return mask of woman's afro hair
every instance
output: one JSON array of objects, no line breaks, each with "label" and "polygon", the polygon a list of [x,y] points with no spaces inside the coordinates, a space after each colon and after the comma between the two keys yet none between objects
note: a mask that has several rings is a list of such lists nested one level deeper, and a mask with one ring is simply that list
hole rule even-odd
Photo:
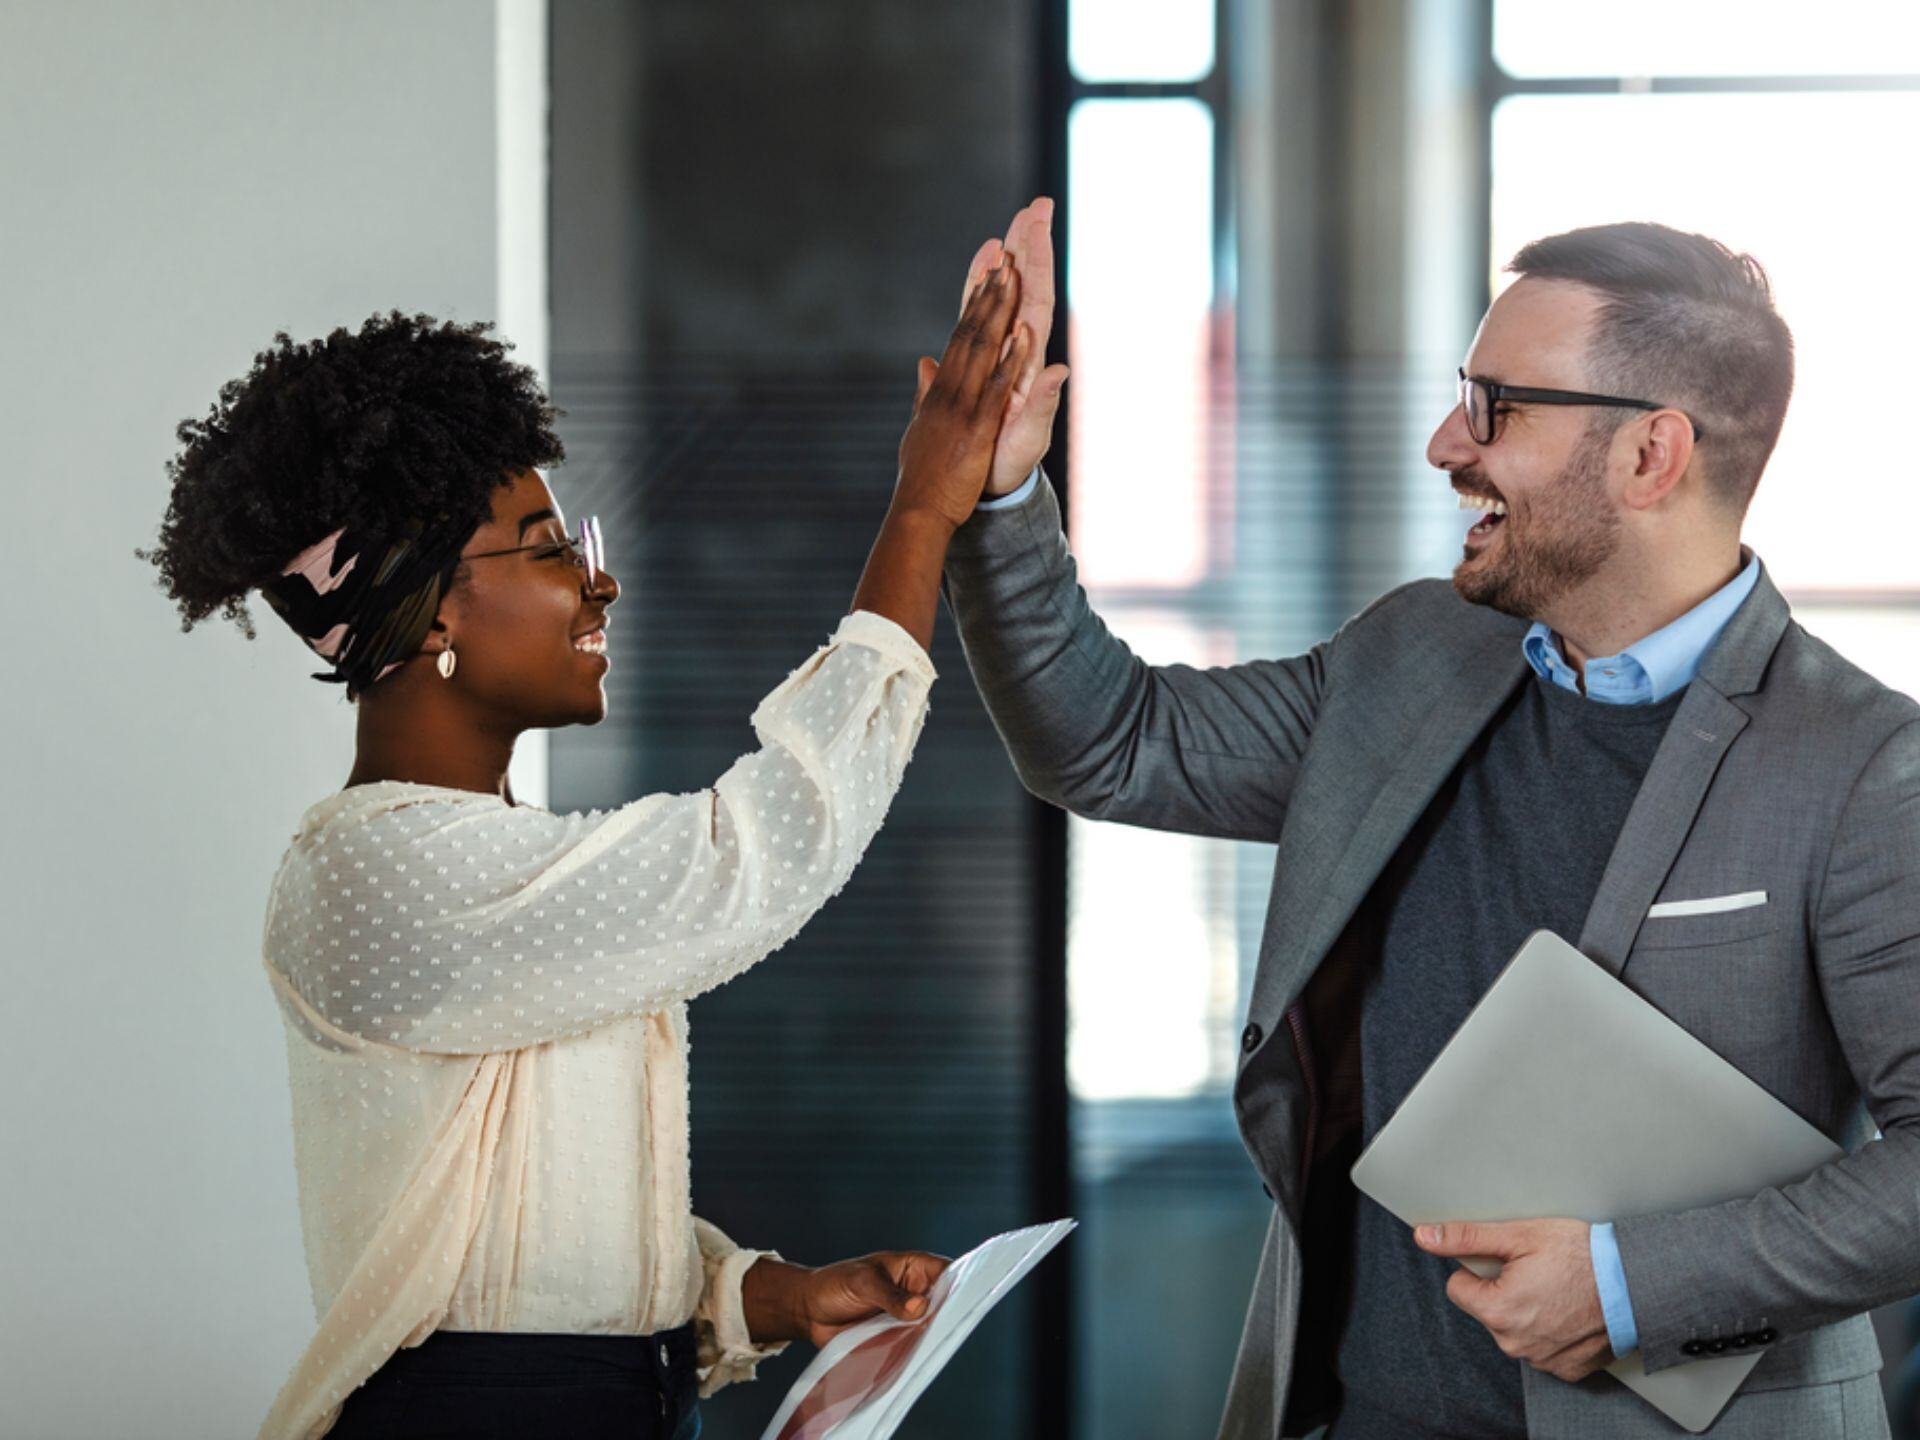
[{"label": "woman's afro hair", "polygon": [[323,339],[297,344],[281,331],[244,376],[226,383],[205,419],[181,421],[176,433],[183,449],[166,464],[173,488],[156,549],[133,552],[158,567],[161,586],[177,604],[185,632],[219,608],[255,639],[246,593],[276,578],[294,555],[344,525],[396,531],[405,520],[446,511],[480,526],[491,516],[492,493],[521,469],[560,463],[565,453],[551,426],[557,414],[530,369],[507,358],[510,343],[489,335],[490,323],[457,324],[394,311],[369,318],[356,334],[338,327]]}]

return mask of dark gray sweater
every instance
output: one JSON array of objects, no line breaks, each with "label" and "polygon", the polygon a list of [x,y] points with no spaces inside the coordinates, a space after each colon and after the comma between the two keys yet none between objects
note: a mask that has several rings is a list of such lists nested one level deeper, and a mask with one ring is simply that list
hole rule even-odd
[{"label": "dark gray sweater", "polygon": [[[1631,803],[1685,690],[1653,705],[1606,705],[1535,678],[1526,683],[1471,747],[1374,886],[1363,913],[1377,935],[1377,966],[1368,979],[1361,1006],[1362,1143],[1376,1135],[1528,934],[1541,927],[1575,941]],[[1358,1196],[1353,1227],[1353,1290],[1335,1361],[1347,1398],[1329,1440],[1525,1439],[1520,1361],[1507,1358],[1482,1326],[1451,1303],[1444,1288],[1456,1262],[1424,1253],[1413,1242],[1411,1229],[1369,1198]]]}]

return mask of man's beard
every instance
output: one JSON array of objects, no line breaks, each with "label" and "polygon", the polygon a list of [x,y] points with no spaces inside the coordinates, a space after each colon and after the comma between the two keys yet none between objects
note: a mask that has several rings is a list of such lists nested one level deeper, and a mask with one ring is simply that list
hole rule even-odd
[{"label": "man's beard", "polygon": [[[1557,480],[1535,491],[1523,514],[1512,511],[1480,556],[1468,555],[1452,575],[1455,589],[1467,601],[1533,621],[1575,587],[1592,578],[1614,554],[1620,542],[1620,520],[1605,492],[1605,470],[1611,435],[1590,432],[1582,438]],[[1457,472],[1457,481],[1485,483],[1475,470]]]}]

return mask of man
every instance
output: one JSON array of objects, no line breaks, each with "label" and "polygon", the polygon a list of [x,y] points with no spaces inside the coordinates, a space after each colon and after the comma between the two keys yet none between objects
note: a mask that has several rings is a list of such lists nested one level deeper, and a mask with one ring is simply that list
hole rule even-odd
[{"label": "man", "polygon": [[[1065,369],[1034,370],[1004,428],[986,498],[950,549],[944,581],[974,675],[1024,784],[1038,796],[1088,818],[1276,844],[1276,872],[1233,1097],[1244,1139],[1275,1206],[1219,1434],[1239,1440],[1297,1435],[1330,1421],[1332,1437],[1639,1437],[1680,1433],[1656,1410],[1597,1370],[1636,1347],[1649,1374],[1704,1355],[1762,1352],[1759,1365],[1710,1433],[1725,1436],[1886,1436],[1869,1309],[1920,1290],[1920,706],[1879,684],[1802,630],[1739,532],[1792,389],[1792,344],[1758,264],[1704,237],[1634,223],[1575,231],[1522,249],[1466,356],[1459,403],[1430,438],[1427,456],[1480,517],[1451,581],[1415,581],[1378,599],[1306,655],[1209,669],[1145,665],[1108,631],[1077,584],[1052,488],[1038,470]],[[1457,1225],[1418,1235],[1352,1189],[1348,1168],[1532,929],[1561,934],[1851,1152],[1799,1183],[1687,1213]],[[1009,234],[1037,332],[1053,293],[1045,201],[1021,213]],[[1454,1263],[1474,1253],[1506,1262],[1490,1283]]]}]

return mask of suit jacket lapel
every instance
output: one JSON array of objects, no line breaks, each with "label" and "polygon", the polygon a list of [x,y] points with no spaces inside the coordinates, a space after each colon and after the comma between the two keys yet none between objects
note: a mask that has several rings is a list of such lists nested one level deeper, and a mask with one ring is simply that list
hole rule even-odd
[{"label": "suit jacket lapel", "polygon": [[1631,807],[1585,921],[1576,947],[1618,977],[1643,921],[1680,852],[1722,759],[1751,716],[1731,698],[1756,692],[1790,617],[1789,609],[1763,568],[1757,582],[1709,651],[1673,719]]},{"label": "suit jacket lapel", "polygon": [[[1285,856],[1270,905],[1268,940],[1285,946],[1263,957],[1249,1011],[1257,1018],[1276,1017],[1318,965],[1432,797],[1516,686],[1533,675],[1519,647],[1522,629],[1487,615],[1458,641],[1436,639],[1447,673],[1427,723],[1410,740],[1404,758],[1355,819],[1315,834],[1312,848]],[[1616,976],[1623,966],[1641,922],[1677,856],[1720,763],[1749,717],[1733,700],[1757,691],[1791,613],[1763,566],[1756,584],[1709,651],[1653,762],[1618,838],[1577,945]],[[1276,935],[1271,928],[1272,911],[1311,914],[1309,923]]]},{"label": "suit jacket lapel", "polygon": [[1577,948],[1616,976],[1620,973],[1641,924],[1680,851],[1722,758],[1750,717],[1697,676],[1673,718],[1627,815],[1578,939]]},{"label": "suit jacket lapel", "polygon": [[[1321,961],[1410,830],[1470,746],[1524,678],[1533,676],[1519,644],[1525,629],[1490,616],[1497,623],[1476,625],[1463,642],[1438,642],[1439,662],[1447,668],[1437,698],[1408,742],[1402,759],[1350,824],[1316,835],[1314,846],[1282,874],[1270,903],[1269,936],[1285,940],[1285,952],[1269,955],[1258,971],[1250,1012],[1259,1017],[1277,1016]],[[1312,916],[1306,925],[1275,937],[1270,913],[1277,903]]]}]

